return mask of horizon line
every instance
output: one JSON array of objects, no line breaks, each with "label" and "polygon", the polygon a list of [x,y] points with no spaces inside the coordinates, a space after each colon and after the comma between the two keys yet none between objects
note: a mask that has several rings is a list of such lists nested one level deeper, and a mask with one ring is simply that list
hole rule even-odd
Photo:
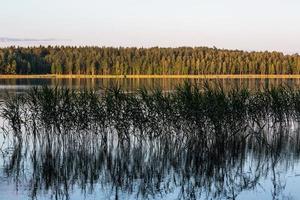
[{"label": "horizon line", "polygon": [[[185,48],[206,48],[219,50],[236,51],[249,52],[249,53],[253,52],[262,53],[264,52],[269,53],[282,53],[285,55],[299,55],[299,52],[290,52],[286,51],[286,52],[278,50],[249,50],[234,48],[220,48],[213,45],[214,46],[191,46],[187,45],[177,46],[165,46],[161,45],[161,46],[157,45],[149,46],[133,46],[127,45],[129,46],[103,45],[86,45],[78,44],[80,45],[64,44],[33,44],[29,45],[23,44],[25,45],[15,44],[7,44],[6,46],[2,46],[0,45],[0,49],[11,48],[36,48],[45,47],[45,48],[49,47],[68,48],[66,47],[77,48],[118,48],[116,49],[123,48],[134,48],[141,49],[162,48],[168,49]],[[37,40],[23,40],[13,41],[16,42],[42,42],[61,41],[73,41],[71,40],[57,39],[53,39],[49,38],[51,39]],[[0,38],[0,43],[1,45],[1,36]]]}]

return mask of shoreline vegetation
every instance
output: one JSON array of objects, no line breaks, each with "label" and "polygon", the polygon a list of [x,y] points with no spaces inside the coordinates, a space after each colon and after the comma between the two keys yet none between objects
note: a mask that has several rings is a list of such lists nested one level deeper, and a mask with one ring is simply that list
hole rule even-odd
[{"label": "shoreline vegetation", "polygon": [[[120,86],[113,86],[106,89],[103,93],[99,93],[92,89],[75,90],[66,88],[51,88],[47,87],[30,89],[23,94],[9,95],[9,93],[1,104],[0,116],[8,122],[18,139],[22,140],[23,135],[21,130],[30,130],[32,126],[34,130],[41,130],[41,126],[48,130],[57,130],[57,134],[84,131],[85,133],[98,134],[98,131],[107,129],[108,127],[116,129],[118,142],[133,142],[133,137],[143,140],[154,140],[160,138],[170,137],[167,141],[182,138],[178,141],[189,141],[193,144],[210,144],[214,140],[217,147],[224,147],[225,143],[236,137],[248,138],[245,133],[253,131],[254,136],[260,136],[265,142],[271,130],[279,128],[279,132],[285,127],[289,130],[289,124],[294,122],[298,123],[300,119],[300,90],[287,87],[280,87],[256,91],[251,91],[245,88],[233,89],[226,91],[222,85],[213,88],[207,82],[203,87],[186,82],[182,85],[178,85],[172,93],[163,93],[159,87],[152,89],[141,88],[132,93],[126,93]],[[198,145],[190,149],[198,149]],[[92,131],[96,127],[97,132]]]},{"label": "shoreline vegetation", "polygon": [[[236,199],[242,191],[255,191],[268,179],[276,189],[272,194],[277,200],[285,182],[282,176],[288,171],[297,167],[300,155],[299,134],[300,108],[300,89],[292,90],[286,86],[259,91],[252,91],[242,88],[226,91],[222,85],[213,88],[207,84],[202,87],[186,82],[171,93],[164,93],[158,88],[151,89],[142,88],[133,93],[127,93],[122,88],[111,86],[102,93],[87,89],[77,90],[55,87],[32,88],[24,93],[15,93],[6,96],[0,108],[0,115],[3,119],[3,136],[5,143],[3,150],[3,177],[16,185],[16,190],[20,185],[29,189],[24,192],[31,199],[40,199],[40,194],[51,195],[48,199],[72,199],[75,188],[79,188],[85,199],[88,194],[94,195],[94,191],[104,191],[106,199],[129,199],[134,196],[138,199],[168,199],[168,195],[176,196],[180,199]],[[277,174],[278,170],[284,170],[283,174]]]},{"label": "shoreline vegetation", "polygon": [[[1,105],[0,116],[9,121],[15,128],[28,123],[36,121],[35,125],[40,124],[35,120],[41,120],[41,124],[50,126],[54,125],[58,122],[69,126],[66,130],[84,125],[88,128],[94,123],[99,125],[104,129],[110,123],[115,123],[119,124],[116,128],[124,128],[119,133],[126,134],[130,125],[137,126],[138,128],[152,126],[154,121],[158,122],[153,124],[163,124],[160,120],[172,122],[175,128],[179,124],[183,124],[198,125],[199,130],[208,125],[215,130],[206,134],[219,133],[228,133],[228,131],[216,130],[222,127],[238,129],[244,124],[248,125],[243,127],[251,127],[255,128],[254,124],[262,120],[262,123],[274,120],[274,124],[280,123],[281,125],[293,121],[298,122],[300,119],[300,90],[284,86],[258,91],[252,91],[246,88],[232,89],[226,91],[223,86],[216,84],[214,88],[206,82],[203,86],[186,82],[182,85],[178,85],[174,91],[170,93],[163,93],[160,87],[151,89],[143,88],[138,89],[134,92],[128,93],[119,86],[112,86],[104,90],[104,93],[99,93],[95,90],[91,89],[83,89],[79,90],[64,88],[35,87],[27,91],[23,94],[12,95],[8,95]],[[262,128],[266,125],[258,124]],[[60,125],[55,128],[62,128]],[[147,136],[142,133],[142,137]],[[181,123],[177,122],[182,119]]]},{"label": "shoreline vegetation", "polygon": [[53,79],[51,78],[58,79],[76,79],[80,78],[87,79],[91,79],[95,78],[100,79],[152,79],[300,79],[300,74],[286,74],[278,75],[280,74],[275,75],[257,74],[224,74],[190,75],[86,75],[80,74],[82,75],[69,74],[71,75],[65,74],[35,74],[27,75],[15,74],[17,75],[9,74],[0,74],[0,79]]}]

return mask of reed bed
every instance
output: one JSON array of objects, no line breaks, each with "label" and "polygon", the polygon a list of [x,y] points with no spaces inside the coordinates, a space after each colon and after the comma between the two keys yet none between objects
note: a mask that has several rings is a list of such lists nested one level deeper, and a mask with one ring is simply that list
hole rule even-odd
[{"label": "reed bed", "polygon": [[[275,171],[276,166],[281,164],[287,168],[293,166],[291,157],[300,159],[299,119],[300,115],[300,91],[284,87],[280,87],[256,91],[244,89],[225,90],[220,84],[212,87],[208,83],[201,87],[185,83],[171,92],[165,92],[158,88],[150,89],[143,88],[130,94],[119,87],[108,88],[103,92],[92,90],[72,90],[65,88],[54,88],[44,87],[32,89],[23,94],[8,95],[1,106],[1,115],[5,122],[3,129],[13,133],[12,153],[4,159],[4,167],[7,177],[11,177],[15,180],[20,180],[20,173],[30,166],[31,172],[25,176],[24,181],[30,181],[30,196],[34,200],[40,191],[51,191],[54,199],[69,199],[70,190],[77,185],[84,192],[93,191],[97,185],[108,190],[115,199],[122,199],[119,195],[123,192],[128,194],[135,193],[135,197],[140,199],[162,197],[180,187],[178,199],[220,198],[235,199],[241,191],[254,189],[259,183],[260,178],[274,172],[274,196],[278,195],[277,188],[282,187]],[[244,174],[246,161],[251,164]],[[249,153],[254,157],[248,158]]]},{"label": "reed bed", "polygon": [[289,127],[290,123],[297,124],[300,118],[300,90],[296,90],[286,87],[279,87],[257,91],[251,91],[247,89],[233,89],[226,92],[222,86],[211,87],[208,83],[201,87],[187,83],[177,87],[175,91],[167,93],[158,88],[148,90],[144,88],[132,93],[126,92],[119,87],[108,88],[102,93],[92,90],[73,90],[65,88],[54,88],[44,87],[31,89],[24,94],[14,95],[7,95],[1,106],[1,116],[11,125],[17,137],[23,127],[26,131],[32,129],[36,130],[42,127],[60,133],[68,134],[68,132],[81,131],[87,132],[92,131],[97,135],[107,129],[114,129],[118,136],[120,141],[130,141],[132,135],[141,139],[150,139],[158,137],[180,136],[185,138],[202,139],[213,137],[224,142],[234,134],[238,134],[247,129],[256,129],[255,132],[284,126]]}]

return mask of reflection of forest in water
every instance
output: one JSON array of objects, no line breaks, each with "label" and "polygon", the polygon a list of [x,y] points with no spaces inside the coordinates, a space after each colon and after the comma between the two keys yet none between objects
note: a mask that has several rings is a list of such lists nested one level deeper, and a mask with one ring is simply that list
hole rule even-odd
[{"label": "reflection of forest in water", "polygon": [[226,89],[235,88],[239,88],[260,89],[269,88],[275,86],[281,85],[293,87],[299,87],[300,83],[300,79],[127,79],[107,79],[85,78],[79,79],[4,79],[0,80],[0,89],[8,89],[14,91],[19,89],[25,89],[32,86],[44,85],[53,86],[63,86],[71,88],[97,88],[95,89],[107,88],[113,85],[120,85],[123,89],[133,91],[142,87],[149,88],[153,88],[160,87],[164,90],[172,90],[179,84],[181,84],[187,81],[201,85],[208,81],[209,83],[222,85]]}]

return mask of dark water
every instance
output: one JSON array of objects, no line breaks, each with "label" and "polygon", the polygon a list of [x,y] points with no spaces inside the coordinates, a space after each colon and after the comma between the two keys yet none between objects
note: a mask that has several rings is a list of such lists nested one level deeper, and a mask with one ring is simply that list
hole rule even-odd
[{"label": "dark water", "polygon": [[89,79],[4,79],[0,80],[0,90],[4,90],[8,89],[12,91],[18,91],[26,89],[35,86],[47,85],[50,86],[60,86],[77,89],[84,88],[92,88],[101,89],[109,87],[112,85],[120,85],[123,89],[128,90],[135,90],[141,88],[141,87],[152,88],[160,87],[164,90],[173,90],[178,84],[182,84],[186,81],[196,84],[202,85],[207,82],[214,84],[219,84],[227,88],[232,88],[243,87],[253,89],[260,89],[269,88],[275,86],[281,85],[299,88],[300,86],[300,79],[99,79],[91,78]]},{"label": "dark water", "polygon": [[[122,121],[110,121],[92,125],[87,128],[80,128],[85,122],[85,118],[78,122],[78,127],[59,124],[62,129],[57,130],[56,127],[34,119],[35,115],[32,111],[26,116],[22,116],[23,120],[21,128],[22,139],[16,137],[16,131],[7,120],[1,119],[0,142],[0,199],[180,199],[300,199],[300,131],[299,122],[294,118],[278,123],[272,119],[257,121],[249,119],[244,120],[250,124],[247,128],[235,126],[217,127],[207,120],[200,125],[196,124],[190,119],[181,119],[176,122],[176,117],[170,121],[154,115],[152,120],[142,127],[131,122],[127,123],[126,118]],[[36,80],[1,80],[0,86],[3,96],[5,89],[12,93],[22,92],[33,86],[41,85],[60,86],[66,86],[72,88],[92,87],[101,89],[113,84],[120,84],[127,90],[134,90],[143,86],[148,88],[160,86],[164,90],[173,90],[175,86],[184,81],[171,79],[111,80],[93,79],[71,80]],[[255,90],[284,84],[293,87],[298,87],[300,80],[236,80],[211,81],[229,88],[236,87],[246,87]],[[225,133],[233,136],[225,143],[219,143],[218,137]],[[119,132],[128,132],[131,137],[120,144]],[[142,134],[151,135],[151,139],[140,139]],[[203,80],[188,80],[196,83],[203,84]],[[207,135],[211,138],[198,138],[199,134]]]}]

